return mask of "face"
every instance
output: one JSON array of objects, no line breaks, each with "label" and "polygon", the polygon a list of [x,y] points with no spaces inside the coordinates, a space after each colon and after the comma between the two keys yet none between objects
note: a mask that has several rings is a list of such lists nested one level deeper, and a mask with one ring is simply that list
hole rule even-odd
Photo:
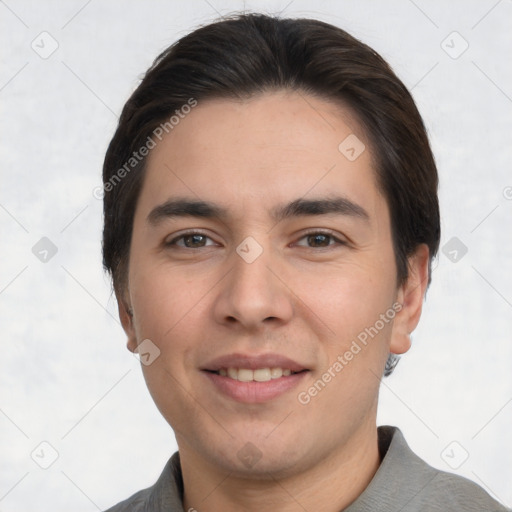
[{"label": "face", "polygon": [[[412,260],[410,282],[398,288],[388,206],[375,181],[374,167],[367,140],[348,110],[313,96],[283,91],[262,95],[246,101],[212,100],[198,105],[152,150],[134,218],[127,288],[119,306],[131,351],[144,340],[152,362],[141,367],[155,403],[175,432],[181,453],[231,472],[254,475],[283,474],[304,469],[345,450],[374,425],[379,381],[389,351],[400,353],[408,349],[408,336],[419,316],[426,257],[417,268]],[[133,308],[133,318],[127,317],[123,304]]]}]

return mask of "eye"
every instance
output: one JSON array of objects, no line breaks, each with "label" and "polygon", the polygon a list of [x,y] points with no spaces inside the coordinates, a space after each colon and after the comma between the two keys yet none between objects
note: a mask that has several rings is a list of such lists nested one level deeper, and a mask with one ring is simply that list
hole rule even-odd
[{"label": "eye", "polygon": [[181,234],[180,236],[176,237],[170,241],[166,242],[166,246],[175,246],[194,249],[214,245],[216,245],[214,241],[210,238],[204,234],[199,232],[191,232],[189,233]]},{"label": "eye", "polygon": [[295,245],[302,246],[313,248],[322,248],[329,247],[335,245],[345,245],[345,243],[330,233],[322,232],[312,232],[302,237]]}]

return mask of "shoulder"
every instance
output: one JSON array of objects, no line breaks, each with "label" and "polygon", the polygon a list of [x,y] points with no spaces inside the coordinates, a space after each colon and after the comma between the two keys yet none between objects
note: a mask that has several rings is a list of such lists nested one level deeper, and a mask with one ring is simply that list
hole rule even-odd
[{"label": "shoulder", "polygon": [[484,511],[493,512],[507,512],[508,509],[496,501],[481,487],[467,478],[434,468],[419,457],[410,449],[399,429],[394,429],[392,445],[395,454],[398,454],[405,469],[413,472],[409,475],[411,487],[416,488],[416,493],[410,501],[410,509],[405,507],[412,512],[418,511],[447,512],[480,512]]},{"label": "shoulder", "polygon": [[434,469],[432,469],[433,476],[419,502],[427,506],[432,502],[438,506],[431,510],[479,512],[483,511],[494,512],[506,512],[509,510],[491,497],[484,489],[469,479],[457,475]]},{"label": "shoulder", "polygon": [[127,499],[121,502],[106,510],[105,512],[142,512],[149,496],[152,490],[151,486],[150,488],[142,490],[136,493]]},{"label": "shoulder", "polygon": [[477,484],[463,477],[434,468],[415,454],[408,445],[402,433],[397,427],[381,426],[378,430],[379,449],[381,456],[381,464],[370,483],[363,492],[344,512],[365,512],[377,510],[383,512],[506,512],[506,508],[495,500]]},{"label": "shoulder", "polygon": [[160,476],[154,485],[138,492],[134,494],[129,498],[108,509],[104,512],[128,512],[167,511],[171,512],[183,510],[182,504],[183,486],[179,454],[177,451],[169,460]]}]

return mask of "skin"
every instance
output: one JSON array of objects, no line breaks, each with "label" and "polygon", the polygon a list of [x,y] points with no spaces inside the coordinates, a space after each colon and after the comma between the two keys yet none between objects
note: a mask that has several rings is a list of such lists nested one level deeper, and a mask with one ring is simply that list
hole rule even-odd
[{"label": "skin", "polygon": [[[159,410],[175,431],[180,453],[185,488],[184,505],[202,512],[224,510],[339,511],[355,500],[369,483],[380,463],[377,441],[376,414],[380,378],[389,352],[400,354],[410,349],[410,334],[419,320],[428,274],[428,248],[421,244],[409,260],[410,272],[406,283],[398,287],[388,205],[377,187],[369,144],[349,109],[303,93],[280,91],[260,95],[244,101],[212,100],[199,104],[151,153],[134,220],[127,288],[118,295],[120,316],[132,352],[143,339],[150,339],[162,353],[152,364],[142,367],[147,385]],[[235,352],[252,354],[279,353],[309,368],[298,387],[262,404],[241,404],[218,392],[200,369],[213,358]],[[374,324],[396,301],[403,308],[306,406],[298,402],[297,393],[308,389],[349,347],[358,334]],[[300,215],[278,221],[271,215],[276,207],[298,199],[327,199],[337,195],[348,199],[366,210],[368,219],[346,214]],[[211,201],[227,210],[222,219],[180,216],[149,223],[148,216],[155,207],[172,198]],[[366,150],[352,163],[337,148],[352,133],[366,144]],[[235,250],[248,235],[254,238],[264,251],[253,263],[247,263]],[[236,454],[249,442],[256,447],[262,457],[248,469]],[[178,239],[184,230],[198,230],[207,237]],[[306,237],[310,231],[330,232],[331,237]]]}]

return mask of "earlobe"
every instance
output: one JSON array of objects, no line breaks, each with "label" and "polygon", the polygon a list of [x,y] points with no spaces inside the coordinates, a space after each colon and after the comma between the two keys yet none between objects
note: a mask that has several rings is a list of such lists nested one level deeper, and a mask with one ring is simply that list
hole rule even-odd
[{"label": "earlobe", "polygon": [[397,300],[403,307],[394,319],[393,332],[390,347],[390,352],[397,354],[402,354],[409,350],[411,343],[410,333],[416,328],[420,318],[425,294],[429,276],[429,250],[427,244],[421,244],[416,250],[414,254],[408,259],[408,277],[405,283],[400,286],[398,293]]},{"label": "earlobe", "polygon": [[116,294],[118,305],[119,318],[120,318],[122,326],[127,336],[127,348],[133,353],[137,347],[137,341],[134,327],[133,322],[133,311],[131,307],[123,298]]},{"label": "earlobe", "polygon": [[411,339],[410,334],[406,333],[396,332],[394,329],[392,339],[390,347],[390,352],[394,354],[402,354],[408,351],[411,347]]}]

